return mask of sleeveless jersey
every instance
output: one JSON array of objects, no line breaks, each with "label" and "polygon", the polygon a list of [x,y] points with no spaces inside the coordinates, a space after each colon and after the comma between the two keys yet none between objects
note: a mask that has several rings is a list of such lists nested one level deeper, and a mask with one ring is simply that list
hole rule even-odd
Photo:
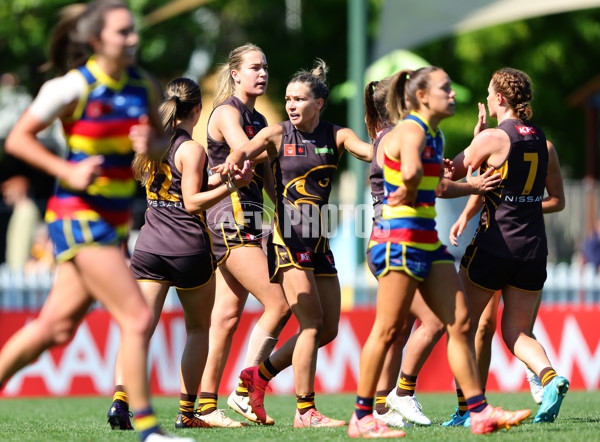
[{"label": "sleeveless jersey", "polygon": [[417,198],[414,207],[408,206],[387,206],[387,196],[403,184],[401,172],[401,161],[390,156],[385,151],[384,170],[384,197],[382,211],[382,220],[374,230],[370,245],[389,242],[405,244],[412,247],[428,251],[436,250],[442,245],[438,237],[435,220],[435,191],[440,179],[441,165],[444,142],[443,134],[439,129],[435,131],[429,125],[418,113],[412,112],[398,124],[418,124],[426,134],[425,148],[421,154],[421,160],[424,174],[418,186]]},{"label": "sleeveless jersey", "polygon": [[377,153],[381,139],[395,127],[393,126],[389,126],[379,131],[373,143],[373,155],[370,170],[370,180],[371,192],[374,214],[374,221],[377,221],[381,217],[382,207],[384,196],[383,173],[383,168],[377,164]]},{"label": "sleeveless jersey", "polygon": [[[253,178],[250,184],[239,189],[206,211],[208,224],[213,232],[224,232],[232,236],[227,240],[234,243],[239,231],[226,227],[235,221],[241,231],[251,235],[260,235],[262,231],[264,164],[254,165]],[[217,106],[232,106],[240,112],[243,120],[243,127],[248,139],[252,139],[261,129],[267,126],[266,118],[256,110],[250,111],[236,96],[231,96]],[[224,163],[231,150],[226,141],[216,141],[207,134],[208,155],[210,168]]]},{"label": "sleeveless jersey", "polygon": [[[146,186],[147,202],[148,207],[145,213],[145,223],[140,232],[135,247],[138,250],[165,256],[187,256],[211,252],[211,239],[206,226],[205,214],[190,215],[186,210],[184,205],[181,187],[181,173],[175,165],[175,155],[182,143],[193,139],[186,131],[180,129],[176,132],[173,144],[166,157],[160,165],[160,170],[152,174]],[[205,170],[201,191],[207,191],[208,177],[205,163],[202,170]]]},{"label": "sleeveless jersey", "polygon": [[[499,188],[485,193],[485,206],[481,214],[479,226],[473,244],[496,256],[520,260],[531,260],[544,258],[547,254],[547,243],[542,208],[548,165],[548,152],[545,134],[538,126],[515,119],[504,120],[497,128],[508,133],[511,145],[506,160],[497,170],[502,178]],[[489,166],[485,162],[480,169],[484,172]]]},{"label": "sleeveless jersey", "polygon": [[273,167],[273,172],[276,190],[276,211],[277,221],[272,241],[278,245],[284,245],[292,249],[323,253],[329,251],[329,242],[325,234],[328,225],[322,225],[327,219],[327,214],[321,211],[328,202],[334,176],[337,169],[339,156],[332,123],[321,121],[313,133],[305,133],[296,129],[290,121],[280,123],[283,130],[281,143]]},{"label": "sleeveless jersey", "polygon": [[137,123],[140,116],[148,113],[148,101],[152,91],[151,83],[144,72],[134,67],[129,67],[120,80],[116,81],[100,70],[93,56],[84,66],[76,69],[85,79],[88,88],[79,100],[76,110],[70,118],[63,119],[62,123],[69,150],[67,160],[71,162],[79,162],[93,155],[103,155],[104,161],[101,166],[101,173],[82,193],[68,188],[64,182],[58,181],[54,196],[49,199],[45,220],[49,223],[64,219],[77,220],[83,222],[96,220],[100,217],[114,227],[118,234],[123,236],[127,233],[131,214],[130,207],[137,188],[131,167],[133,156],[132,144],[128,135],[131,127]]}]

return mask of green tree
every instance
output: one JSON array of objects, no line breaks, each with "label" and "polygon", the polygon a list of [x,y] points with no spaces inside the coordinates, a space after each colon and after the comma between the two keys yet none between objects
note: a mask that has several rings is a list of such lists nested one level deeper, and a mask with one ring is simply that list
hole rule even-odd
[{"label": "green tree", "polygon": [[508,66],[523,70],[529,74],[534,85],[533,120],[544,129],[548,138],[556,145],[564,173],[567,177],[582,178],[584,171],[585,131],[583,110],[568,107],[567,97],[598,73],[592,62],[600,57],[600,9],[592,9],[542,17],[506,24],[436,41],[418,48],[416,52],[433,64],[443,67],[455,81],[470,88],[473,96],[471,102],[459,106],[456,116],[443,122],[443,128],[448,141],[447,156],[452,157],[470,143],[477,114],[477,101],[485,103],[487,89],[492,73],[497,69]]}]

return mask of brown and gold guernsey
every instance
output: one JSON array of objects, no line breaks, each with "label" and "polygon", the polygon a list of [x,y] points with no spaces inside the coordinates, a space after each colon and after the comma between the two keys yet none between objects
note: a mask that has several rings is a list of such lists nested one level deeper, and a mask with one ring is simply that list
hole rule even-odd
[{"label": "brown and gold guernsey", "polygon": [[[229,249],[252,242],[257,244],[262,234],[264,164],[256,164],[253,171],[253,178],[250,184],[236,191],[207,210],[207,223],[213,235],[213,243],[215,255],[219,263],[226,257]],[[231,96],[217,106],[232,106],[240,112],[243,120],[243,127],[248,139],[252,139],[261,129],[267,126],[267,122],[264,116],[255,110],[251,111],[236,96]],[[206,135],[210,168],[223,163],[232,150],[226,141],[217,141]]]},{"label": "brown and gold guernsey", "polygon": [[296,129],[290,121],[280,123],[283,129],[282,139],[276,159],[272,165],[277,197],[276,206],[277,222],[273,236],[273,243],[286,246],[291,249],[322,253],[329,250],[329,242],[325,234],[327,227],[322,221],[327,221],[327,214],[322,212],[328,203],[334,176],[338,166],[339,154],[334,134],[334,125],[328,122],[321,121],[313,133],[305,133]]},{"label": "brown and gold guernsey", "polygon": [[[497,170],[501,175],[502,181],[498,188],[485,194],[485,205],[482,212],[478,229],[472,244],[496,256],[520,260],[531,260],[542,259],[547,256],[547,243],[542,209],[548,165],[548,152],[545,134],[538,126],[515,119],[504,120],[497,128],[508,133],[511,144],[507,158]],[[481,168],[482,173],[489,167],[485,162]]]},{"label": "brown and gold guernsey", "polygon": [[[147,202],[148,207],[145,213],[145,223],[140,232],[135,247],[138,250],[166,256],[184,256],[195,255],[199,253],[211,254],[211,239],[207,229],[204,213],[192,216],[186,210],[184,206],[181,188],[181,174],[175,165],[174,157],[181,144],[192,139],[186,131],[179,129],[175,135],[173,146],[161,164],[158,172],[152,174],[146,186]],[[201,187],[201,191],[207,191],[208,176],[206,172]],[[203,168],[206,169],[206,163]]]}]

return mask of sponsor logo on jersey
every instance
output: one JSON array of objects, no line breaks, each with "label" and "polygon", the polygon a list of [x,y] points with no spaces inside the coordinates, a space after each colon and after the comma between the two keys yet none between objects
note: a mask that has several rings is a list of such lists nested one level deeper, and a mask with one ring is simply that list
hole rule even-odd
[{"label": "sponsor logo on jersey", "polygon": [[316,140],[310,140],[302,139],[304,140],[300,140],[304,143],[308,143],[315,144],[316,142]]},{"label": "sponsor logo on jersey", "polygon": [[533,203],[540,202],[543,200],[543,196],[539,195],[538,196],[528,195],[519,195],[513,196],[509,195],[505,195],[504,198],[506,202],[519,203]]},{"label": "sponsor logo on jersey", "polygon": [[320,154],[329,154],[334,155],[334,151],[333,149],[326,146],[323,147],[315,148],[315,153]]},{"label": "sponsor logo on jersey", "polygon": [[332,255],[326,255],[326,258],[329,263],[333,266],[335,267],[335,264],[334,259]]},{"label": "sponsor logo on jersey", "polygon": [[307,156],[306,149],[305,145],[288,144],[284,144],[284,156]]},{"label": "sponsor logo on jersey", "polygon": [[246,135],[250,138],[254,137],[256,134],[256,132],[253,126],[245,126],[245,129]]},{"label": "sponsor logo on jersey", "polygon": [[311,262],[311,256],[310,252],[297,252],[296,255],[297,261],[298,263],[302,263]]},{"label": "sponsor logo on jersey", "polygon": [[534,127],[530,126],[519,125],[515,125],[515,127],[521,136],[522,135],[535,135],[536,131]]},{"label": "sponsor logo on jersey", "polygon": [[161,200],[147,199],[147,203],[149,207],[154,207],[158,208],[165,207],[169,208],[170,207],[183,208],[183,202],[179,201],[171,201]]}]

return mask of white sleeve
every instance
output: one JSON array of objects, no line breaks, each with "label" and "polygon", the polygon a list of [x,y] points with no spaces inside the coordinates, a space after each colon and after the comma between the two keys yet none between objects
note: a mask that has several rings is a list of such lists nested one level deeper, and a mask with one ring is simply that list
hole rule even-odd
[{"label": "white sleeve", "polygon": [[85,90],[85,80],[81,74],[75,71],[71,71],[61,77],[55,78],[44,83],[35,99],[33,101],[30,107],[30,112],[42,121],[46,123],[51,123],[61,112],[66,106],[79,99],[83,94]]}]

